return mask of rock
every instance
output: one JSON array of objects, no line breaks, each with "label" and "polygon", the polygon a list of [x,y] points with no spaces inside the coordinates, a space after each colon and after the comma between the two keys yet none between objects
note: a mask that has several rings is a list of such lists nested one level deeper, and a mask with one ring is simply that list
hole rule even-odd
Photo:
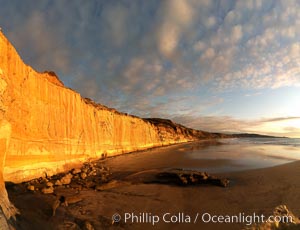
[{"label": "rock", "polygon": [[83,226],[83,230],[94,230],[94,228],[90,222],[89,221],[85,221]]},{"label": "rock", "polygon": [[[273,229],[284,230],[295,230],[300,229],[300,219],[293,214],[287,207],[286,205],[279,205],[274,209],[273,214],[273,219],[276,220],[272,222],[256,223],[250,226],[243,228],[243,230],[269,230]],[[279,220],[284,220],[280,222],[279,221]]]},{"label": "rock", "polygon": [[212,177],[214,178],[208,177],[207,182],[208,184],[212,184],[223,187],[227,187],[229,185],[230,181],[228,179],[224,178],[218,178]]},{"label": "rock", "polygon": [[80,178],[84,180],[85,178],[86,180],[87,174],[83,172],[84,173],[81,173],[80,177],[82,177]]},{"label": "rock", "polygon": [[83,167],[82,172],[87,173],[88,172],[88,168],[84,168]]},{"label": "rock", "polygon": [[48,187],[53,187],[53,183],[51,182],[47,182],[46,185]]},{"label": "rock", "polygon": [[182,184],[184,184],[184,185],[188,184],[188,180],[187,179],[184,175],[180,174],[178,176]]},{"label": "rock", "polygon": [[97,175],[97,171],[94,169],[93,169],[89,172],[88,176],[96,176]]},{"label": "rock", "polygon": [[48,188],[43,188],[42,191],[42,193],[46,194],[50,194],[54,192],[54,188],[52,187],[46,187]]},{"label": "rock", "polygon": [[81,173],[81,169],[77,168],[78,169],[73,169],[72,172],[73,175]]},{"label": "rock", "polygon": [[229,184],[229,180],[225,178],[218,178],[214,176],[210,175],[205,172],[201,172],[188,170],[174,169],[176,170],[171,170],[159,173],[158,173],[156,177],[159,180],[156,182],[170,184],[174,183],[180,185],[189,185],[206,184],[210,184],[219,186],[223,187],[227,187]]},{"label": "rock", "polygon": [[55,183],[56,186],[59,186],[63,185],[61,181],[59,180],[58,179]]},{"label": "rock", "polygon": [[33,191],[35,190],[35,187],[33,185],[29,185],[27,188],[28,190]]},{"label": "rock", "polygon": [[63,185],[67,185],[71,183],[71,181],[72,177],[73,177],[71,173],[68,173],[68,174],[61,178],[60,180]]},{"label": "rock", "polygon": [[[291,223],[295,224],[299,224],[300,225],[300,219],[293,214],[287,207],[286,205],[280,205],[276,207],[273,212],[274,216],[281,216],[290,217],[291,219]],[[299,227],[300,230],[300,226]]]}]

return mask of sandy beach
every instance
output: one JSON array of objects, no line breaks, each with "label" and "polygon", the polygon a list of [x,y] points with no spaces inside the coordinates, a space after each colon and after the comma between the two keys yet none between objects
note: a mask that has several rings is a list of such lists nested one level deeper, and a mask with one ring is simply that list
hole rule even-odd
[{"label": "sandy beach", "polygon": [[[151,178],[158,172],[167,168],[220,167],[225,165],[229,168],[233,162],[222,159],[195,159],[187,157],[182,151],[191,148],[198,148],[202,150],[218,143],[190,143],[160,148],[129,154],[107,159],[104,164],[111,169],[111,179],[121,182],[115,187],[104,191],[96,191],[92,189],[82,189],[79,193],[83,200],[75,204],[71,204],[67,207],[62,206],[58,208],[54,217],[52,215],[52,205],[56,198],[53,194],[46,195],[39,192],[33,192],[27,191],[24,184],[6,184],[10,199],[21,212],[18,218],[18,229],[42,229],[83,229],[84,224],[87,220],[96,229],[209,229],[242,229],[247,223],[203,223],[208,219],[208,215],[245,215],[262,214],[266,216],[271,215],[274,208],[284,203],[296,216],[300,216],[299,202],[300,198],[300,161],[294,162],[272,167],[242,171],[215,173],[213,175],[230,180],[230,186],[225,188],[212,185],[182,186],[171,184],[160,184],[151,182]],[[61,186],[54,189],[56,194],[78,195],[78,190]],[[112,216],[117,213],[122,219],[117,223],[112,223]],[[157,223],[152,223],[156,216],[160,219]]]}]

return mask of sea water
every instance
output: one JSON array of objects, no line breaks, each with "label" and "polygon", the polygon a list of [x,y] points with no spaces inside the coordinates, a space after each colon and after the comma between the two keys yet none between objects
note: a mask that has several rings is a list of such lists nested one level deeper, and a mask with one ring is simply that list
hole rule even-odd
[{"label": "sea water", "polygon": [[196,168],[198,169],[213,172],[239,171],[251,169],[270,167],[291,162],[293,161],[300,160],[300,139],[296,138],[235,138],[231,139],[220,139],[218,144],[213,144],[205,146],[205,148],[192,148],[188,151],[186,151],[187,156],[194,159],[211,160],[223,160],[227,163],[204,167]]}]

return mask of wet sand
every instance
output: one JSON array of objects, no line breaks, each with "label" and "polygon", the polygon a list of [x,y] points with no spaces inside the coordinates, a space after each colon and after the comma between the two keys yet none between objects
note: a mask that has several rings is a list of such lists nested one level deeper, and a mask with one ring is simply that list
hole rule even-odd
[{"label": "wet sand", "polygon": [[[183,149],[196,147],[192,144],[184,144],[176,146],[172,146],[135,153],[107,159],[105,164],[112,169],[112,178],[126,182],[117,187],[105,191],[85,190],[80,190],[80,195],[84,200],[76,204],[72,204],[67,207],[59,207],[56,212],[56,216],[52,217],[52,205],[55,199],[55,195],[45,195],[38,192],[29,192],[20,185],[8,185],[7,187],[10,199],[22,213],[18,218],[18,229],[68,229],[80,229],[87,220],[97,229],[205,229],[241,229],[246,225],[241,223],[225,224],[203,223],[200,218],[204,212],[213,215],[237,215],[242,212],[246,215],[258,214],[271,215],[274,208],[281,204],[285,204],[296,216],[300,216],[300,208],[299,204],[300,196],[300,161],[290,163],[273,167],[235,172],[224,172],[213,175],[229,178],[231,182],[229,187],[225,188],[209,185],[202,185],[186,187],[166,184],[147,183],[147,179],[160,170],[170,168],[216,167],[224,165],[230,167],[233,163],[227,160],[193,159],[182,154]],[[133,213],[138,216],[147,213],[148,217],[156,215],[160,217],[160,222],[154,226],[150,223],[132,223],[128,220],[125,224],[124,217],[125,213]],[[190,216],[192,222],[199,212],[199,220],[195,223],[164,223],[161,217],[166,213],[177,216]],[[55,190],[65,194],[76,194],[76,190],[58,186]],[[114,213],[119,213],[123,219],[118,223],[112,224],[112,217]],[[196,148],[205,149],[210,145],[200,144]],[[164,153],[157,157],[157,151]]]}]

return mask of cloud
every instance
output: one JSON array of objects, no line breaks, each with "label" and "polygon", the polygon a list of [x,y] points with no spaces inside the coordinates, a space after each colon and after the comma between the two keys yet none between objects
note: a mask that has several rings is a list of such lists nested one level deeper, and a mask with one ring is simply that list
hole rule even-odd
[{"label": "cloud", "polygon": [[[139,115],[162,115],[166,117],[177,117],[188,124],[191,124],[178,115],[188,115],[196,127],[202,126],[216,131],[213,126],[205,125],[204,118],[212,123],[225,121],[225,124],[218,123],[221,130],[226,130],[226,123],[243,130],[253,124],[225,116],[218,118],[208,116],[207,109],[223,103],[214,98],[223,98],[221,94],[247,90],[247,94],[252,94],[252,90],[277,89],[284,87],[300,87],[300,45],[299,41],[300,29],[299,1],[275,1],[263,0],[235,1],[225,0],[221,1],[199,0],[135,1],[56,1],[12,0],[2,4],[0,10],[1,26],[26,62],[39,71],[52,70],[58,73],[66,85],[80,92],[83,96],[90,97],[96,101],[121,110]],[[202,112],[204,117],[199,124],[197,118]],[[211,99],[211,104],[205,101]]]},{"label": "cloud", "polygon": [[197,41],[193,46],[194,51],[199,52],[199,51],[203,51],[205,49],[206,45],[205,43],[201,41]]},{"label": "cloud", "polygon": [[262,119],[261,122],[278,122],[283,121],[296,120],[300,119],[300,117],[275,117],[277,118]]},{"label": "cloud", "polygon": [[[188,127],[195,127],[200,130],[203,130],[212,132],[235,133],[255,133],[269,135],[281,136],[300,137],[300,126],[289,126],[288,124],[284,125],[278,126],[278,122],[295,120],[299,121],[300,117],[280,117],[259,119],[247,120],[236,119],[236,118],[229,116],[190,116],[185,115],[181,116],[177,116],[173,117],[174,121],[185,125]],[[268,126],[265,125],[267,122]]]},{"label": "cloud", "polygon": [[194,12],[191,6],[188,1],[182,0],[174,1],[168,0],[163,3],[161,14],[161,25],[158,30],[158,46],[161,53],[166,57],[172,57],[172,56],[176,50],[180,40],[184,32],[188,27],[192,21],[193,16]]},{"label": "cloud", "polygon": [[19,28],[17,33],[10,33],[9,36],[20,46],[22,55],[23,51],[27,62],[34,62],[34,65],[37,69],[39,71],[58,69],[62,72],[67,72],[70,68],[70,58],[71,54],[67,43],[57,38],[53,29],[48,27],[44,16],[39,12],[33,12],[23,23],[18,25]]},{"label": "cloud", "polygon": [[234,43],[238,42],[242,37],[243,36],[242,29],[241,25],[237,25],[233,27],[231,33],[232,33],[231,40]]},{"label": "cloud", "polygon": [[128,26],[129,20],[129,10],[124,6],[120,4],[115,4],[117,5],[108,5],[103,12],[102,18],[103,20],[103,31],[105,35],[106,39],[107,39],[112,42],[112,44],[118,47],[119,47],[125,43],[128,37],[127,24]]},{"label": "cloud", "polygon": [[248,121],[240,120],[233,118],[229,116],[188,116],[184,115],[186,116],[179,116],[173,117],[174,121],[185,125],[188,127],[194,127],[200,130],[203,130],[213,132],[222,132],[226,133],[237,132],[243,132],[245,131],[247,127],[252,126],[257,124],[257,122],[255,121]]},{"label": "cloud", "polygon": [[205,26],[208,28],[211,28],[215,26],[217,22],[215,17],[214,16],[210,16],[205,22]]},{"label": "cloud", "polygon": [[210,59],[214,58],[216,54],[215,55],[215,50],[213,48],[210,48],[206,49],[206,50],[201,57],[201,60],[205,61],[205,60],[209,61]]}]

